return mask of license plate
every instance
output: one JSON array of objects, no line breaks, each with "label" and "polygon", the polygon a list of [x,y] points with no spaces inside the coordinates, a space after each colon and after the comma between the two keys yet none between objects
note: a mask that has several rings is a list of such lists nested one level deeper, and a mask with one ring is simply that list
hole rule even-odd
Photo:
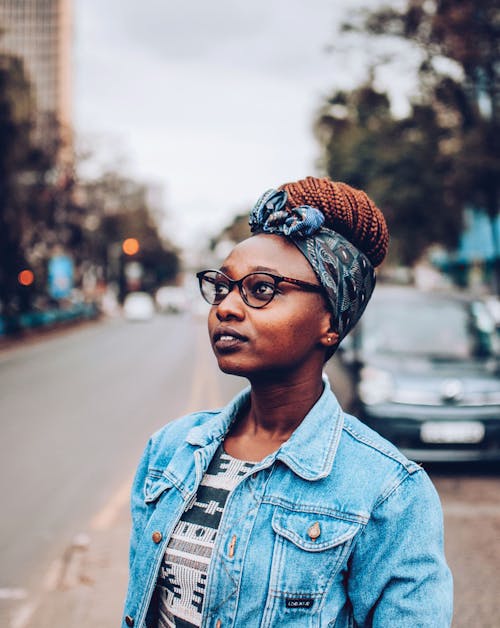
[{"label": "license plate", "polygon": [[485,432],[484,425],[480,422],[473,421],[453,422],[444,422],[430,421],[422,424],[420,431],[420,437],[423,442],[428,443],[478,443],[483,440]]}]

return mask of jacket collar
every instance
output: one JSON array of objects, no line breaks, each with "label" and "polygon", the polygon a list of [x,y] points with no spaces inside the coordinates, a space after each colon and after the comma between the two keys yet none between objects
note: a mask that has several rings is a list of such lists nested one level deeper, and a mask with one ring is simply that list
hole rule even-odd
[{"label": "jacket collar", "polygon": [[[324,376],[324,389],[322,395],[289,439],[277,451],[265,458],[259,466],[267,466],[277,459],[281,461],[300,477],[307,480],[318,480],[327,476],[331,470],[343,427],[343,414],[339,404],[330,387],[328,379]],[[225,407],[204,423],[191,429],[185,439],[191,445],[204,447],[216,440],[221,441],[240,411],[249,402],[250,386],[242,391]]]}]

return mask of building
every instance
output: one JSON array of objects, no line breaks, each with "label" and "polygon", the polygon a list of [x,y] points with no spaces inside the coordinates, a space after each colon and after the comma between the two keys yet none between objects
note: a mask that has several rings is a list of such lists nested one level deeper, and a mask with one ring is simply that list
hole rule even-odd
[{"label": "building", "polygon": [[34,139],[36,143],[48,147],[57,146],[60,162],[72,162],[72,4],[72,0],[0,0],[0,53],[15,55],[23,60],[27,77],[32,84],[34,98],[36,105],[36,116],[34,128]]}]

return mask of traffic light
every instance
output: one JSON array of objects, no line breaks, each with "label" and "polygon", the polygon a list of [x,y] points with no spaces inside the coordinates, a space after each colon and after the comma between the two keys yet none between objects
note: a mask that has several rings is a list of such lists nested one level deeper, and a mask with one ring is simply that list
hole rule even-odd
[{"label": "traffic light", "polygon": [[123,252],[127,255],[132,256],[139,252],[140,248],[139,241],[135,238],[126,238],[122,244],[122,248]]},{"label": "traffic light", "polygon": [[18,282],[23,286],[30,286],[34,281],[34,274],[31,270],[27,269],[23,269],[25,270],[20,271],[18,275]]}]

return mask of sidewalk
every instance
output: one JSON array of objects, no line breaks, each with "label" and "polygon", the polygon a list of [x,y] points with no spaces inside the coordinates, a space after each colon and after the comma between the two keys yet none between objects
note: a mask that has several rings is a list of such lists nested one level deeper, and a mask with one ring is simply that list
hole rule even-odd
[{"label": "sidewalk", "polygon": [[74,544],[57,563],[57,567],[47,583],[46,589],[30,612],[30,618],[26,621],[19,617],[18,628],[108,628],[120,625],[128,577],[128,548],[130,524],[128,506],[123,504],[113,521],[93,525],[89,535],[76,539]]}]

